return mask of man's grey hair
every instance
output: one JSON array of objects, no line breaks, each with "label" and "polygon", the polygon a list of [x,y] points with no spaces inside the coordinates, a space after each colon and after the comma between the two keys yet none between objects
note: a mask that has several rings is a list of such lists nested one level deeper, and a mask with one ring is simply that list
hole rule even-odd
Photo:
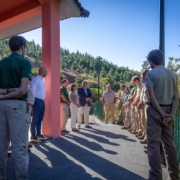
[{"label": "man's grey hair", "polygon": [[84,80],[82,83],[83,86],[84,83],[88,84],[87,80]]},{"label": "man's grey hair", "polygon": [[112,87],[111,84],[107,84],[106,87],[106,88],[111,87]]}]

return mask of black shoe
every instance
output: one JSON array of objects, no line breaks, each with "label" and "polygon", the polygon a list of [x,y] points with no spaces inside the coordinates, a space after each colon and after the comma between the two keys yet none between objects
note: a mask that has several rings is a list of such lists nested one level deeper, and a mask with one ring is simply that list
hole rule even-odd
[{"label": "black shoe", "polygon": [[47,137],[46,137],[41,134],[40,134],[36,136],[39,140],[47,140]]},{"label": "black shoe", "polygon": [[92,127],[88,125],[89,126],[85,126],[85,128],[90,128],[91,130]]},{"label": "black shoe", "polygon": [[32,142],[36,142],[37,143],[41,142],[36,136],[32,136],[31,139]]},{"label": "black shoe", "polygon": [[30,151],[32,150],[28,148],[28,153],[32,152]]},{"label": "black shoe", "polygon": [[66,134],[70,133],[70,131],[64,130],[60,131]]},{"label": "black shoe", "polygon": [[32,144],[28,144],[28,148],[32,148],[34,146]]}]

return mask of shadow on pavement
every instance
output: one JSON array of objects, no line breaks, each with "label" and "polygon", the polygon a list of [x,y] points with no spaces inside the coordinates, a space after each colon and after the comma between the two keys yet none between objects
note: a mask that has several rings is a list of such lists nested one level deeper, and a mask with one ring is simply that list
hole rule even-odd
[{"label": "shadow on pavement", "polygon": [[89,141],[84,138],[83,138],[69,134],[65,136],[67,137],[66,138],[74,140],[76,142],[77,142],[82,145],[94,151],[103,151],[109,154],[117,155],[116,154],[118,153],[110,150],[105,149],[100,145],[98,143],[92,142]]},{"label": "shadow on pavement", "polygon": [[[81,147],[76,144],[71,142],[64,138],[55,138],[57,139],[53,139],[49,142],[51,143],[55,146],[60,149],[65,153],[66,153],[95,172],[103,177],[103,179],[114,180],[121,180],[119,179],[126,180],[145,180],[142,177],[122,167],[121,167],[114,163],[108,160],[106,160],[110,158],[108,154],[106,158],[104,158],[99,156]],[[81,178],[76,178],[74,175],[73,177],[75,178],[71,180],[77,180],[76,179],[80,180],[80,179],[84,180],[89,179],[93,179],[91,178],[86,178],[82,176]],[[73,173],[71,170],[72,168],[75,169],[71,166],[70,172]],[[62,180],[70,180],[72,179],[66,179],[66,178]],[[81,174],[81,172],[78,173]]]},{"label": "shadow on pavement", "polygon": [[[83,148],[74,143],[70,142],[68,138],[76,140],[81,141],[85,147],[88,145],[88,148],[93,149],[94,143],[92,145],[91,143],[86,141],[82,141],[82,139],[76,139],[77,137],[70,136],[67,138],[64,137],[52,139],[45,143],[43,142],[34,146],[34,148],[29,155],[30,159],[29,168],[29,180],[99,180],[103,179],[114,180],[144,180],[144,178],[110,161],[113,154],[108,154],[102,157]],[[8,164],[7,173],[9,178],[13,180],[12,176],[11,159],[9,157]],[[103,149],[102,147],[98,146],[95,148]]]},{"label": "shadow on pavement", "polygon": [[121,146],[119,144],[111,142],[107,139],[103,137],[94,135],[95,134],[91,134],[84,132],[80,131],[76,132],[85,136],[93,139],[101,143],[108,144],[114,146]]},{"label": "shadow on pavement", "polygon": [[133,139],[129,139],[128,136],[123,135],[119,134],[116,134],[112,132],[100,130],[98,129],[93,129],[95,128],[91,129],[85,129],[88,131],[95,134],[101,135],[108,138],[117,139],[121,139],[133,142],[137,142],[137,141]]}]

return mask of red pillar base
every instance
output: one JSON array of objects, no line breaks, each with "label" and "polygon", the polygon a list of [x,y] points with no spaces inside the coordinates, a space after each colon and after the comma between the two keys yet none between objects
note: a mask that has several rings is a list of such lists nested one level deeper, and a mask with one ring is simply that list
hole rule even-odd
[{"label": "red pillar base", "polygon": [[45,77],[46,94],[46,98],[45,102],[46,106],[45,115],[43,122],[43,134],[49,136],[55,137],[59,137],[60,135],[60,38],[59,17],[59,12],[60,14],[59,6],[59,2],[56,0],[52,0],[47,3],[42,5],[42,61],[43,67],[47,68],[48,74],[46,78]]}]

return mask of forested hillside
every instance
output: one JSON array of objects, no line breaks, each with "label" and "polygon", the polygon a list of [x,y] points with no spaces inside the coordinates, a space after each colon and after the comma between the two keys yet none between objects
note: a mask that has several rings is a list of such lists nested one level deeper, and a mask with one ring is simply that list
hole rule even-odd
[{"label": "forested hillside", "polygon": [[[64,74],[60,74],[65,78],[65,74],[73,74],[73,76],[78,80],[76,80],[78,84],[80,83],[82,79],[86,79],[87,78],[91,80],[91,83],[93,87],[97,86],[97,80],[98,60],[94,57],[92,56],[87,53],[83,54],[78,51],[75,53],[71,53],[68,49],[62,48],[61,49],[61,68],[63,73],[64,71]],[[101,87],[105,86],[106,83],[110,83],[113,84],[115,90],[119,89],[119,82],[123,82],[128,83],[130,82],[132,76],[141,74],[139,72],[132,70],[131,70],[127,67],[123,67],[123,63],[124,59],[123,60],[119,59],[120,62],[122,62],[122,67],[118,67],[118,66],[111,63],[106,60],[101,60],[100,63],[100,71],[101,83]],[[33,68],[36,68],[40,67],[42,63],[42,48],[37,44],[35,44],[34,40],[27,43],[28,48],[27,53],[27,57],[31,62],[33,66]],[[0,42],[0,59],[9,55],[10,53],[9,47],[8,44],[9,39],[5,39],[1,41]],[[35,72],[37,70],[33,69],[34,73]]]}]

